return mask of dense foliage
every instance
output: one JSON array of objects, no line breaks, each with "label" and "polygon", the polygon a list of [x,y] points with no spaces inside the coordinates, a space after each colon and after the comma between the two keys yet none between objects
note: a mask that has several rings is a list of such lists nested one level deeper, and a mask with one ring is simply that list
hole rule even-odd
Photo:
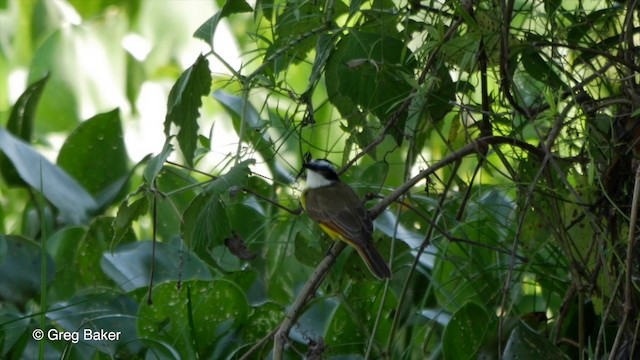
[{"label": "dense foliage", "polygon": [[[216,9],[207,1],[102,0],[0,1],[0,291],[0,358],[184,358],[360,358],[415,359],[522,358],[631,358],[640,354],[640,242],[637,237],[640,190],[640,54],[640,7],[637,0],[521,0],[481,1],[304,0],[218,1]],[[361,195],[375,222],[375,243],[393,270],[391,281],[375,280],[352,248],[333,244],[303,212],[298,201],[304,184],[297,176],[305,157],[328,158],[341,168],[341,177]],[[155,144],[151,155],[132,155],[141,144]],[[134,130],[150,116],[152,129]],[[14,94],[23,75],[25,90]]]}]

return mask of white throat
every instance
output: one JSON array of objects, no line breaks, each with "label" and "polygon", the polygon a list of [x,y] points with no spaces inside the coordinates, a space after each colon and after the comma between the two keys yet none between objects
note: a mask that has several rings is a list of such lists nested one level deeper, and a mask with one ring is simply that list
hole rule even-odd
[{"label": "white throat", "polygon": [[325,178],[325,177],[318,173],[312,170],[308,169],[307,170],[307,177],[306,181],[307,185],[307,188],[312,189],[320,188],[323,187],[331,185],[333,183],[332,181]]}]

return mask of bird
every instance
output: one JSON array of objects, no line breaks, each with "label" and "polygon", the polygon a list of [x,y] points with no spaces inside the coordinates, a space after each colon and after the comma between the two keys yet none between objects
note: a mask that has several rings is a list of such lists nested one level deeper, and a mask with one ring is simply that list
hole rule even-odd
[{"label": "bird", "polygon": [[340,240],[345,242],[356,250],[373,275],[379,279],[391,279],[391,271],[382,256],[375,247],[373,241],[373,224],[370,213],[366,210],[356,192],[348,185],[341,181],[332,163],[325,159],[313,159],[303,163],[302,171],[306,170],[306,189],[302,192],[301,201],[303,207],[310,218],[320,225],[322,230],[334,239]]}]

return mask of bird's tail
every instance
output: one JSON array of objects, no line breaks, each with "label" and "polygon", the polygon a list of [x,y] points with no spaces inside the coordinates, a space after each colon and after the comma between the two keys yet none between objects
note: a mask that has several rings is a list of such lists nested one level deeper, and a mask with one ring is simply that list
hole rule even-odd
[{"label": "bird's tail", "polygon": [[357,246],[356,249],[363,260],[373,275],[379,279],[384,279],[391,278],[391,272],[388,266],[382,256],[372,244],[367,244],[363,246]]}]

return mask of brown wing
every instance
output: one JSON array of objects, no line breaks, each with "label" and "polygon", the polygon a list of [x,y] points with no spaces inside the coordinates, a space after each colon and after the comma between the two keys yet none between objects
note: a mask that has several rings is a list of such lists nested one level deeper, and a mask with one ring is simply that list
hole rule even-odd
[{"label": "brown wing", "polygon": [[[317,189],[311,189],[307,191],[305,199],[307,212],[312,219],[338,233],[344,240],[355,248],[371,272],[379,279],[391,278],[391,271],[380,254],[374,246],[372,240],[373,224],[369,213],[363,206],[356,193],[344,183],[339,183],[333,186]],[[325,212],[319,209],[332,209]]]},{"label": "brown wing", "polygon": [[[371,244],[373,228],[373,224],[369,214],[364,207],[356,193],[347,185],[343,183],[337,183],[336,185],[317,189],[309,189],[306,196],[306,210],[309,216],[314,220],[328,227],[337,232],[349,242],[356,246],[365,246]],[[332,209],[328,211],[319,210],[321,209]]]}]

